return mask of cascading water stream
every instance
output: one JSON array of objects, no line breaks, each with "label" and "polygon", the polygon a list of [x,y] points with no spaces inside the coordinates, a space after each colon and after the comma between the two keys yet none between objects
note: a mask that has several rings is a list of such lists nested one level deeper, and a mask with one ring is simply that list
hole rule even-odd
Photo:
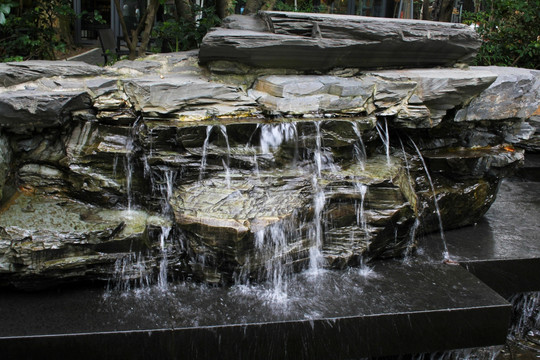
[{"label": "cascading water stream", "polygon": [[312,182],[314,191],[313,202],[313,222],[312,227],[309,233],[309,236],[311,243],[309,251],[309,267],[308,271],[310,275],[316,276],[320,273],[323,266],[324,266],[325,260],[322,253],[323,235],[323,228],[322,224],[323,218],[323,211],[326,201],[324,192],[319,186],[317,177],[313,175]]},{"label": "cascading water stream", "polygon": [[358,140],[354,145],[354,156],[356,160],[362,170],[365,170],[365,164],[367,156],[366,150],[365,147],[359,127],[358,123],[356,122],[352,122],[352,127],[355,134]]},{"label": "cascading water stream", "polygon": [[127,138],[125,147],[126,149],[126,155],[124,161],[124,166],[126,177],[126,185],[127,205],[128,211],[132,209],[133,205],[133,194],[132,190],[133,170],[134,165],[133,161],[135,146],[135,138],[137,134],[137,128],[142,118],[140,115],[134,122],[130,130],[129,136]]},{"label": "cascading water stream", "polygon": [[326,202],[324,190],[319,184],[319,178],[321,177],[322,159],[322,138],[320,128],[321,122],[314,122],[316,130],[316,147],[314,150],[314,157],[315,173],[312,178],[313,200],[313,222],[309,234],[310,243],[309,256],[309,266],[308,273],[313,276],[319,275],[325,262],[322,252],[323,236],[323,210]]},{"label": "cascading water stream", "polygon": [[163,226],[161,227],[160,242],[160,246],[161,258],[159,266],[158,285],[159,289],[163,291],[167,291],[168,287],[168,254],[166,241],[168,238],[172,227]]},{"label": "cascading water stream", "polygon": [[210,137],[213,127],[213,125],[208,125],[206,128],[206,136],[203,145],[199,175],[199,181],[202,181],[204,177],[207,160],[207,154]]},{"label": "cascading water stream", "polygon": [[230,161],[231,151],[228,137],[227,130],[225,125],[220,125],[220,130],[225,140],[227,149],[226,160],[222,159],[222,162],[225,173],[225,178],[227,186],[227,188],[230,188],[231,183],[230,174]]},{"label": "cascading water stream", "polygon": [[386,158],[387,162],[387,166],[391,166],[390,151],[390,135],[388,127],[388,124],[386,119],[384,119],[384,129],[380,123],[377,123],[376,128],[380,138],[382,141],[385,147]]},{"label": "cascading water stream", "polygon": [[410,140],[416,151],[420,159],[430,185],[431,190],[433,195],[433,199],[437,217],[438,218],[440,235],[441,240],[443,247],[443,262],[451,262],[450,260],[449,253],[444,232],[442,218],[438,202],[436,193],[432,179],[424,159],[419,148],[411,138]]},{"label": "cascading water stream", "polygon": [[318,177],[321,177],[322,161],[322,142],[320,128],[320,122],[314,122],[314,124],[316,128],[316,147],[314,153],[314,161],[315,165],[316,173]]},{"label": "cascading water stream", "polygon": [[[411,262],[411,257],[416,238],[416,233],[420,225],[420,221],[417,215],[414,223],[410,229],[409,236],[409,240],[404,254],[403,263],[407,264]],[[410,171],[410,165],[404,145],[400,137],[399,139],[402,152],[405,163],[405,167],[407,174],[407,179],[411,188],[413,187],[411,174]]]},{"label": "cascading water stream", "polygon": [[365,202],[365,198],[367,191],[368,187],[366,185],[359,183],[355,183],[354,186],[356,192],[360,194],[361,198],[360,200],[360,204],[356,203],[356,210],[355,208],[356,216],[356,224],[362,228],[367,236],[369,236],[367,226],[367,222],[365,214],[365,208],[364,206]]}]

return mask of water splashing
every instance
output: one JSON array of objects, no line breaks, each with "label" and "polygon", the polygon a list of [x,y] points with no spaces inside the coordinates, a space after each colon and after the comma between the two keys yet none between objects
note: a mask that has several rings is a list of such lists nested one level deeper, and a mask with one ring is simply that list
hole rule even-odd
[{"label": "water splashing", "polygon": [[369,266],[364,258],[364,256],[360,256],[359,262],[358,273],[361,276],[365,278],[373,278],[377,277],[377,275],[372,266]]}]

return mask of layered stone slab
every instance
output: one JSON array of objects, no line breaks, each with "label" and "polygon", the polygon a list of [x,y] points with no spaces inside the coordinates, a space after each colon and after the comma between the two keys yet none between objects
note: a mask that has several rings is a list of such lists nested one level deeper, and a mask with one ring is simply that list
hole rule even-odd
[{"label": "layered stone slab", "polygon": [[201,46],[199,56],[200,62],[204,64],[218,60],[227,60],[264,68],[285,68],[303,70],[327,70],[339,67],[372,68],[446,66],[458,62],[467,62],[473,58],[480,46],[480,40],[474,31],[465,25],[424,21],[339,15],[278,12],[260,12],[257,18],[234,16],[225,22],[226,28],[219,28],[206,35]]},{"label": "layered stone slab", "polygon": [[[169,224],[161,217],[153,216],[143,211],[105,209],[81,203],[65,197],[35,195],[28,193],[19,193],[0,209],[0,286],[9,285],[33,290],[63,283],[84,280],[108,279],[117,261],[131,257],[132,252],[145,247],[150,229]],[[45,173],[41,176],[46,179],[49,174]],[[55,178],[56,174],[50,176]]]},{"label": "layered stone slab", "polygon": [[507,302],[461,267],[441,264],[408,267],[392,262],[376,265],[367,275],[357,270],[324,272],[316,278],[306,274],[300,274],[289,282],[287,297],[266,286],[254,287],[211,288],[192,285],[170,286],[166,291],[158,288],[126,293],[104,293],[98,290],[68,290],[39,294],[5,293],[0,299],[1,318],[0,343],[3,355],[9,358],[22,358],[37,354],[42,358],[74,357],[81,358],[130,358],[134,359],[179,357],[235,359],[242,358],[273,359],[340,359],[431,352],[448,349],[504,344],[511,308]]},{"label": "layered stone slab", "polygon": [[12,62],[0,64],[0,86],[4,87],[11,86],[34,80],[41,78],[48,78],[57,76],[72,77],[83,77],[96,76],[110,74],[105,68],[88,64],[80,61],[46,61],[41,60],[37,61]]}]

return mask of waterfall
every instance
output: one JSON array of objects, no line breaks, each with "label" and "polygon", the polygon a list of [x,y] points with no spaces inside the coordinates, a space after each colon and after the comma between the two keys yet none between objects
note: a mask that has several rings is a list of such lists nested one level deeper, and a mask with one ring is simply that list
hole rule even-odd
[{"label": "waterfall", "polygon": [[278,124],[265,124],[261,126],[260,137],[260,143],[261,153],[266,154],[276,150],[280,146],[285,142],[291,141],[297,139],[297,131],[295,123],[282,123]]},{"label": "waterfall", "polygon": [[386,158],[387,162],[387,166],[391,166],[390,153],[390,137],[387,120],[385,118],[384,121],[384,129],[380,123],[377,123],[376,128],[380,138],[382,141],[385,147]]},{"label": "waterfall", "polygon": [[209,142],[210,137],[213,127],[213,125],[208,125],[206,128],[206,136],[203,145],[201,160],[199,175],[199,182],[200,180],[201,182],[204,177],[205,173],[205,169],[207,161],[207,153]]},{"label": "waterfall", "polygon": [[107,288],[108,292],[115,291],[124,292],[139,288],[144,288],[150,286],[152,282],[152,273],[147,264],[147,257],[140,252],[130,252],[129,254],[116,260],[114,266],[115,269],[114,274],[114,278],[110,279]]},{"label": "waterfall", "polygon": [[367,237],[368,234],[367,223],[365,215],[365,210],[364,206],[366,193],[368,188],[365,184],[355,183],[354,186],[356,192],[360,194],[361,198],[360,204],[356,203],[356,210],[355,208],[356,216],[356,224],[362,228],[365,232]]},{"label": "waterfall", "polygon": [[325,262],[322,252],[323,238],[323,210],[326,202],[324,191],[318,184],[318,178],[314,175],[312,179],[313,193],[313,222],[309,234],[310,243],[309,256],[309,267],[308,271],[310,274],[315,276],[319,274]]},{"label": "waterfall", "polygon": [[320,128],[321,123],[319,122],[314,122],[314,124],[316,128],[316,147],[314,153],[314,159],[316,172],[318,177],[322,176],[321,175],[322,161],[322,142]]},{"label": "waterfall", "polygon": [[433,199],[437,217],[438,218],[440,235],[443,246],[443,262],[450,262],[449,253],[444,232],[442,218],[438,202],[436,193],[433,182],[424,159],[422,155],[420,150],[412,139],[410,139],[422,163],[425,172],[428,179],[433,196]]},{"label": "waterfall", "polygon": [[161,233],[159,237],[160,239],[160,246],[161,258],[160,262],[159,267],[158,281],[157,281],[159,289],[163,291],[168,291],[168,284],[167,280],[168,276],[168,257],[167,259],[168,254],[166,242],[169,236],[170,230],[171,232],[171,227],[161,226]]},{"label": "waterfall", "polygon": [[357,140],[354,145],[354,156],[357,162],[362,170],[365,170],[365,164],[367,157],[367,155],[361,132],[360,133],[358,122],[352,122],[352,127],[355,134],[357,138]]}]

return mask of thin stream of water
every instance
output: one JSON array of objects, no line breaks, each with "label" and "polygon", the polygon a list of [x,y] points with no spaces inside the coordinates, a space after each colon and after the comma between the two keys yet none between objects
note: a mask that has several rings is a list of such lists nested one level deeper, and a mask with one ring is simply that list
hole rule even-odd
[{"label": "thin stream of water", "polygon": [[210,136],[213,128],[213,125],[208,125],[206,128],[206,136],[203,145],[199,175],[199,181],[202,181],[204,177],[207,160],[207,154]]},{"label": "thin stream of water", "polygon": [[385,147],[386,158],[387,162],[387,166],[391,166],[390,151],[390,135],[388,127],[388,124],[386,119],[384,119],[384,129],[380,123],[377,123],[376,127],[377,133],[378,131],[379,136]]},{"label": "thin stream of water", "polygon": [[433,182],[424,159],[422,155],[420,150],[412,139],[410,140],[416,150],[417,154],[418,154],[429,182],[432,191],[434,204],[436,212],[437,217],[439,222],[439,228],[441,240],[443,247],[443,259],[446,263],[450,260],[449,253],[446,241],[443,225],[442,218]]},{"label": "thin stream of water", "polygon": [[354,145],[354,156],[357,162],[360,166],[362,170],[365,170],[365,163],[367,159],[367,155],[365,147],[359,127],[358,123],[356,122],[352,122],[352,124],[353,130],[358,140]]}]

